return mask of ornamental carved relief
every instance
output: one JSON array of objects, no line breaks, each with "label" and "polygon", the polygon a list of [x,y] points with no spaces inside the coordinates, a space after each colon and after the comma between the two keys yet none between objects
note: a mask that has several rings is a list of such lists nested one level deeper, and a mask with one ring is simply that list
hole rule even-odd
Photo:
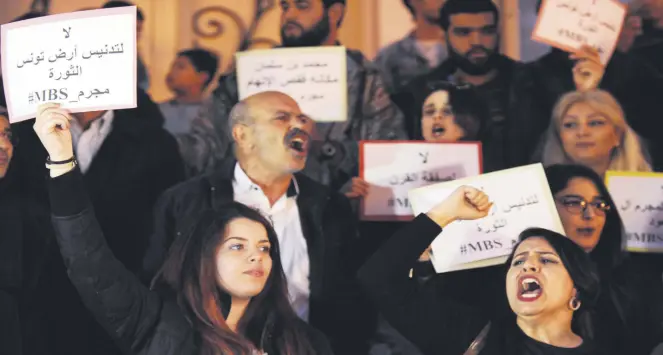
[{"label": "ornamental carved relief", "polygon": [[[194,34],[194,46],[222,48],[223,53],[219,53],[221,57],[222,65],[221,69],[227,71],[232,68],[234,52],[247,50],[253,48],[271,48],[279,45],[278,39],[278,29],[273,26],[259,33],[259,28],[264,24],[265,16],[270,12],[273,16],[277,10],[275,0],[253,0],[252,14],[248,19],[240,13],[241,9],[220,5],[204,7],[196,11],[192,18],[191,27]],[[228,41],[236,42],[236,46],[229,51]],[[214,44],[223,44],[218,47]],[[273,36],[275,30],[277,35]],[[252,0],[243,0],[248,2]]]}]

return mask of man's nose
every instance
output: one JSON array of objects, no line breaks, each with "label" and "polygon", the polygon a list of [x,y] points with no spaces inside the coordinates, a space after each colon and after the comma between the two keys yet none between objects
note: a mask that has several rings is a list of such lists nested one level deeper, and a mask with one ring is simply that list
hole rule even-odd
[{"label": "man's nose", "polygon": [[469,36],[469,39],[470,43],[472,46],[476,46],[481,44],[481,36],[479,32],[477,31],[472,31]]}]

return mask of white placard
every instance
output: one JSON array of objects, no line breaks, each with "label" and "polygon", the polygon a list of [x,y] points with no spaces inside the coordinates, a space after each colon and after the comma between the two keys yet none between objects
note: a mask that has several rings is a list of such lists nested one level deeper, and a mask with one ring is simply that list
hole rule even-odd
[{"label": "white placard", "polygon": [[452,143],[377,141],[365,141],[360,143],[360,173],[362,178],[371,185],[368,195],[362,200],[361,219],[370,221],[399,220],[412,220],[412,209],[409,203],[408,192],[412,189],[437,183],[482,174],[482,158],[481,143],[475,142]]},{"label": "white placard", "polygon": [[326,46],[324,47],[284,48],[261,50],[254,50],[236,53],[236,67],[238,91],[240,100],[252,95],[267,91],[276,91],[284,93],[292,97],[300,106],[302,111],[318,122],[347,121],[347,93],[346,48],[339,46]]},{"label": "white placard", "polygon": [[437,273],[495,265],[502,263],[506,260],[517,240],[518,235],[524,230],[531,227],[541,227],[563,234],[564,231],[541,163],[504,170],[415,189],[410,192],[409,197],[415,214],[425,213],[449,196],[458,186],[467,185],[484,190],[494,204],[488,216],[474,221],[457,221],[449,224],[432,244],[432,261]]},{"label": "white placard", "polygon": [[33,19],[2,25],[1,32],[3,79],[10,121],[16,122],[34,117],[38,106],[47,102],[56,102],[73,112],[131,108],[136,107],[136,7],[122,7],[116,8],[76,12]]},{"label": "white placard", "polygon": [[663,252],[663,173],[641,173],[608,171],[606,175],[606,184],[617,210],[623,221],[626,231],[627,240],[626,247],[628,251],[637,252]]},{"label": "white placard", "polygon": [[571,52],[585,44],[598,49],[603,64],[607,64],[615,49],[627,11],[626,5],[616,0],[544,0],[531,39]]}]

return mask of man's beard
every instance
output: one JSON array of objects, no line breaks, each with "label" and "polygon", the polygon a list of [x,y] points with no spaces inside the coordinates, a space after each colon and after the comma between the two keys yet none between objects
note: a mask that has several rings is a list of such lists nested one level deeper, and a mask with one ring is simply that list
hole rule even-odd
[{"label": "man's beard", "polygon": [[[480,63],[473,63],[468,57],[472,50],[468,52],[467,55],[462,55],[455,50],[451,44],[448,44],[449,58],[455,65],[460,70],[469,75],[474,75],[476,76],[488,74],[491,70],[495,69],[496,63],[498,58],[497,49],[491,51],[481,47],[487,54],[486,59]],[[475,47],[473,50],[478,50]]]},{"label": "man's beard", "polygon": [[[319,46],[328,38],[330,33],[329,18],[327,13],[324,13],[322,19],[311,28],[309,30],[305,30],[300,24],[293,22],[288,22],[283,25],[281,29],[281,33],[282,43],[284,47],[306,47]],[[302,33],[297,37],[288,37],[285,33],[285,29],[287,25],[293,25],[299,27]]]}]

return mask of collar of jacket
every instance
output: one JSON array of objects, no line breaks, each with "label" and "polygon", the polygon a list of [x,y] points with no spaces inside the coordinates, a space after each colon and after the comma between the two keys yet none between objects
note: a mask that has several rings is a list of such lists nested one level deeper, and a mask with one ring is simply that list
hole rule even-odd
[{"label": "collar of jacket", "polygon": [[[217,170],[209,175],[207,179],[210,185],[212,198],[211,205],[215,209],[220,205],[232,199],[234,194],[232,185],[235,168],[237,161],[234,157],[223,161]],[[302,206],[313,207],[329,198],[331,191],[326,187],[317,183],[304,175],[300,173],[294,173],[299,188],[299,192],[297,202],[300,207],[300,212]]]}]

